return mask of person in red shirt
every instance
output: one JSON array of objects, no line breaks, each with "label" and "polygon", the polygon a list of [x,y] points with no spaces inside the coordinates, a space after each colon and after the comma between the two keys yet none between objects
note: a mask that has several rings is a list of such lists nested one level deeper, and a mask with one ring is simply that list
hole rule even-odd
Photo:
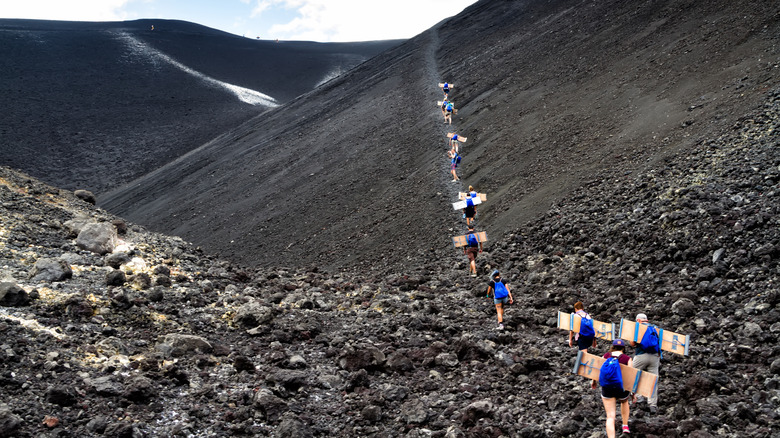
[{"label": "person in red shirt", "polygon": [[[608,438],[615,438],[616,434],[615,427],[617,402],[620,402],[621,407],[622,433],[626,434],[630,433],[628,424],[630,411],[629,400],[629,396],[636,402],[636,396],[621,387],[612,387],[608,386],[601,388],[602,401],[607,415],[606,424],[606,429]],[[605,353],[603,357],[606,359],[613,357],[617,357],[619,363],[630,367],[634,365],[632,358],[624,353],[626,342],[621,339],[615,339],[609,352]],[[597,389],[597,382],[595,379],[592,383],[592,389]]]}]

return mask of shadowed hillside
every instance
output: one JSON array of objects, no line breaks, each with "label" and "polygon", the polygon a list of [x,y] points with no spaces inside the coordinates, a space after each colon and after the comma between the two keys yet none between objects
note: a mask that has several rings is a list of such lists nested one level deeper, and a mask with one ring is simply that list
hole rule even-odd
[{"label": "shadowed hillside", "polygon": [[[778,82],[778,10],[768,2],[723,1],[576,2],[554,1],[479,2],[461,14],[375,58],[306,97],[260,115],[173,162],[101,198],[103,207],[158,230],[180,235],[222,255],[246,264],[344,266],[379,263],[401,265],[416,257],[440,257],[451,252],[449,236],[462,230],[460,218],[449,206],[457,191],[472,183],[491,200],[480,209],[478,224],[494,239],[518,227],[579,186],[601,180],[605,169],[620,169],[626,173],[638,171],[673,153],[684,151],[733,122],[765,99],[768,89]],[[468,137],[461,168],[464,186],[449,181],[444,135],[452,129]],[[451,97],[459,111],[452,126],[444,126],[435,102],[442,97],[435,84],[443,79],[457,84]]]},{"label": "shadowed hillside", "polygon": [[248,39],[187,22],[166,20],[143,20],[113,23],[92,23],[2,19],[0,25],[0,92],[4,108],[0,121],[0,163],[20,168],[61,187],[88,189],[99,192],[115,187],[162,165],[265,110],[305,93],[398,42],[394,41],[351,43],[274,42]]}]

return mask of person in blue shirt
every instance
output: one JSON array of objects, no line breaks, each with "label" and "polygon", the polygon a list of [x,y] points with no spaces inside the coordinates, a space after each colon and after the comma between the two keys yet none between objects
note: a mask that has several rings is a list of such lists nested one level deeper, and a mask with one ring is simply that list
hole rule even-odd
[{"label": "person in blue shirt", "polygon": [[488,297],[492,296],[497,312],[498,325],[497,330],[504,330],[503,320],[504,322],[504,305],[508,303],[513,304],[513,298],[508,286],[503,282],[499,271],[495,270],[491,275],[492,280],[489,282],[488,289]]}]

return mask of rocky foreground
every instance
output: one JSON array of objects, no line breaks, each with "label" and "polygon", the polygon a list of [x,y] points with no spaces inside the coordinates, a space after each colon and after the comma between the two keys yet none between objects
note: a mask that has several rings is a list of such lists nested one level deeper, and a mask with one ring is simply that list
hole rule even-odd
[{"label": "rocky foreground", "polygon": [[642,174],[604,173],[505,241],[491,242],[478,264],[482,273],[501,268],[517,299],[507,312],[507,330],[496,332],[494,307],[484,296],[486,278],[468,279],[465,262],[457,252],[445,259],[411,261],[406,272],[389,273],[381,266],[353,272],[329,273],[316,269],[247,269],[210,257],[180,239],[148,232],[91,206],[89,196],[49,187],[8,168],[0,168],[0,437],[316,436],[429,437],[602,437],[603,410],[599,396],[584,379],[569,374],[575,351],[566,345],[566,333],[555,328],[555,315],[581,299],[596,319],[616,322],[642,311],[663,328],[692,335],[690,357],[666,354],[662,363],[658,415],[650,415],[643,404],[632,409],[631,435],[641,437],[773,437],[780,431],[780,314],[775,307],[780,299],[780,215],[779,91],[774,91],[761,110],[685,155],[650,165]]}]

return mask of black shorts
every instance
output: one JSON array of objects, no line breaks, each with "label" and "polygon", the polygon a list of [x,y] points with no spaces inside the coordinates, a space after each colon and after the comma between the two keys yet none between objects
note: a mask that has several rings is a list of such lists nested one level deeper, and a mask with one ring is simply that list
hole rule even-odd
[{"label": "black shorts", "polygon": [[593,346],[594,336],[584,336],[580,334],[577,341],[578,349],[581,350],[585,350]]},{"label": "black shorts", "polygon": [[602,398],[615,398],[621,402],[627,400],[630,395],[630,392],[623,389],[624,388],[610,386],[606,386],[601,388],[601,392]]}]

